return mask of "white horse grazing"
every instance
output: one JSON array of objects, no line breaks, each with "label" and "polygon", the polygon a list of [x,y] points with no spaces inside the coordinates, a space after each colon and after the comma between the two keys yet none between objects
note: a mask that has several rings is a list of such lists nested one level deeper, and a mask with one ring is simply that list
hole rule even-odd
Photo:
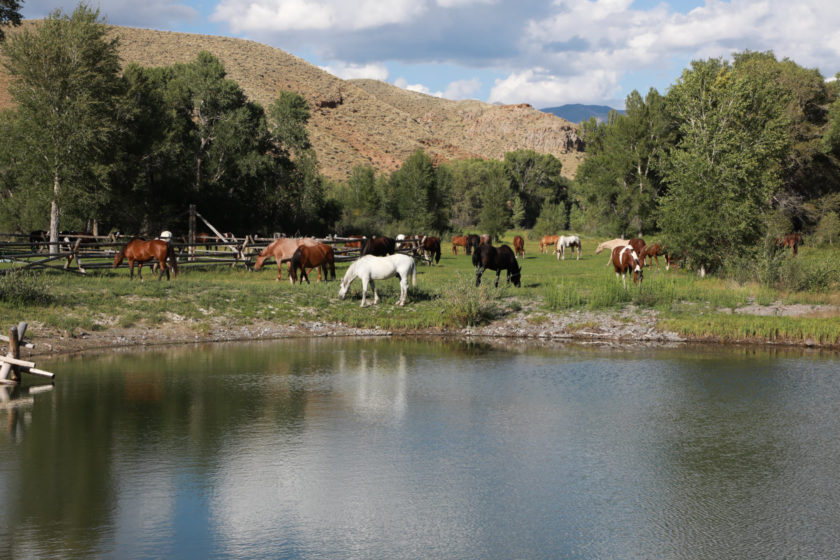
[{"label": "white horse grazing", "polygon": [[581,242],[579,236],[575,235],[568,236],[559,236],[556,245],[556,251],[558,260],[565,260],[565,250],[567,247],[572,249],[573,255],[576,248],[577,254],[577,260],[579,260],[581,253]]},{"label": "white horse grazing", "polygon": [[412,285],[416,287],[416,264],[413,258],[407,255],[398,253],[382,257],[367,255],[362,257],[351,264],[342,280],[338,296],[340,300],[344,298],[351,283],[358,277],[362,282],[362,298],[361,307],[365,307],[368,282],[371,286],[374,294],[374,305],[378,304],[379,298],[375,286],[374,280],[387,279],[399,274],[400,280],[400,298],[397,305],[404,306],[408,288],[408,279],[411,275]]}]

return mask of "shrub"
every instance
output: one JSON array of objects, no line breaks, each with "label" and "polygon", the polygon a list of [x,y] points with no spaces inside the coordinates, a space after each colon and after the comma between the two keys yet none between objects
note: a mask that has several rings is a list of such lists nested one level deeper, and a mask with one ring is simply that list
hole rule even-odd
[{"label": "shrub", "polygon": [[28,271],[17,271],[0,275],[0,300],[14,307],[21,307],[35,305],[49,305],[52,301],[52,297],[49,293],[49,287],[45,277]]}]

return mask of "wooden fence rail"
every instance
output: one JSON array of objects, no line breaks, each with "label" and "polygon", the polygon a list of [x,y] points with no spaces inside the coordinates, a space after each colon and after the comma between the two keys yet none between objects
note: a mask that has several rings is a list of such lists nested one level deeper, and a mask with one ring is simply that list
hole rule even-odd
[{"label": "wooden fence rail", "polygon": [[[112,269],[114,256],[133,237],[125,236],[68,236],[70,240],[61,242],[0,241],[0,275],[13,271],[51,269],[85,275],[87,269]],[[170,242],[176,253],[179,267],[195,268],[210,266],[244,266],[250,269],[259,253],[276,238],[246,237],[188,243],[182,240],[174,240]],[[358,259],[360,248],[334,247],[335,262],[347,262]],[[332,245],[341,245],[359,240],[355,238],[337,237],[315,238],[320,242]],[[410,239],[400,243],[411,248],[397,250],[405,254],[413,255],[417,241]],[[49,252],[55,245],[57,252]],[[123,263],[120,267],[127,267],[128,263]],[[77,266],[72,266],[74,260]]]}]

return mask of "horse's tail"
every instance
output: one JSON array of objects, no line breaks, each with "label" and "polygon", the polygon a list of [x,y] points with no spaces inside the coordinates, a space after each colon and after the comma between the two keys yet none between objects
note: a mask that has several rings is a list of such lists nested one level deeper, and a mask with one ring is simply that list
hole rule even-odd
[{"label": "horse's tail", "polygon": [[[331,278],[332,280],[336,280],[334,251],[330,245],[328,253],[328,261]],[[325,272],[325,278],[326,276],[326,270]]]},{"label": "horse's tail", "polygon": [[177,257],[175,253],[174,247],[167,243],[167,256],[169,260],[170,264],[170,268],[171,268],[175,277],[179,276],[178,275],[178,266]]},{"label": "horse's tail", "polygon": [[416,260],[415,262],[412,258],[410,266],[409,273],[411,276],[412,286],[416,287]]},{"label": "horse's tail", "polygon": [[441,256],[441,249],[440,242],[438,241],[435,246],[435,263],[439,263]]}]

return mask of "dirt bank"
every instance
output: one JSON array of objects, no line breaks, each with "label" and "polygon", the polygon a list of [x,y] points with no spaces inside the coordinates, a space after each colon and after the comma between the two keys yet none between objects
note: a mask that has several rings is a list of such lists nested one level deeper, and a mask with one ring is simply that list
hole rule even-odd
[{"label": "dirt bank", "polygon": [[[550,340],[571,340],[610,343],[620,342],[651,343],[703,342],[708,340],[689,339],[657,328],[657,312],[649,309],[638,310],[631,307],[621,312],[572,311],[561,314],[535,314],[523,311],[483,326],[454,329],[417,329],[402,331],[349,327],[342,324],[315,321],[294,324],[260,321],[245,325],[233,325],[220,318],[209,327],[175,317],[165,323],[152,327],[136,326],[129,328],[112,327],[104,330],[67,332],[34,323],[30,325],[27,338],[35,344],[35,349],[22,349],[22,356],[68,354],[112,348],[155,346],[169,344],[247,340],[266,340],[292,337],[409,336],[498,337]],[[835,316],[840,311],[837,307],[796,305],[786,306],[775,304],[771,306],[738,309],[734,312],[756,315],[812,316],[827,313]],[[813,345],[806,341],[803,346]]]}]

